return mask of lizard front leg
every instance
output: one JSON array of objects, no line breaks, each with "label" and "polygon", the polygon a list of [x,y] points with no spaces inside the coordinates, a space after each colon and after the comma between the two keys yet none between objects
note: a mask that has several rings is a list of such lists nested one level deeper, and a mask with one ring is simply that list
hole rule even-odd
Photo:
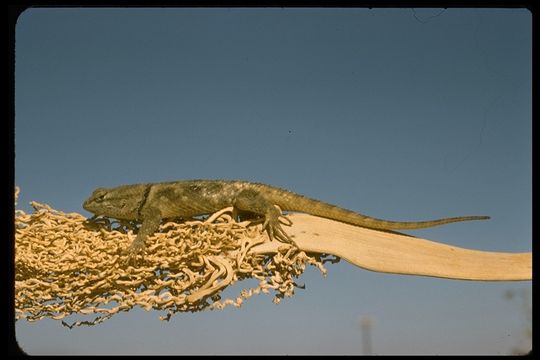
[{"label": "lizard front leg", "polygon": [[294,241],[283,229],[278,217],[282,216],[281,212],[259,191],[251,189],[245,189],[238,194],[235,199],[234,207],[240,210],[248,211],[259,215],[264,216],[265,220],[263,224],[263,229],[266,230],[271,240],[274,238],[282,242],[291,244],[297,247],[296,243]]},{"label": "lizard front leg", "polygon": [[124,252],[125,255],[128,255],[128,260],[134,259],[136,255],[141,253],[144,249],[146,244],[145,243],[148,237],[154,233],[158,229],[161,222],[162,218],[161,214],[159,210],[154,208],[145,208],[141,213],[143,220],[142,224],[136,237],[130,245]]}]

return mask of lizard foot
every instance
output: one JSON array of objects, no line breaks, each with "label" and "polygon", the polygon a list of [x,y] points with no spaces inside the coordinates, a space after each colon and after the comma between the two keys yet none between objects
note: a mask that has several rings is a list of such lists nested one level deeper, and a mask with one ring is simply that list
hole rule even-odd
[{"label": "lizard foot", "polygon": [[[263,229],[266,230],[269,236],[270,240],[275,239],[284,243],[290,244],[298,248],[298,246],[291,236],[286,233],[283,229],[281,225],[290,226],[292,225],[292,222],[287,218],[281,215],[281,211],[275,213],[267,214],[264,221],[263,225]],[[283,221],[280,220],[280,217],[282,217]]]},{"label": "lizard foot", "polygon": [[127,249],[123,250],[121,254],[128,257],[126,257],[123,262],[127,265],[135,264],[137,262],[136,259],[138,255],[143,255],[144,250],[145,246],[144,242],[137,241],[133,241],[129,247]]}]

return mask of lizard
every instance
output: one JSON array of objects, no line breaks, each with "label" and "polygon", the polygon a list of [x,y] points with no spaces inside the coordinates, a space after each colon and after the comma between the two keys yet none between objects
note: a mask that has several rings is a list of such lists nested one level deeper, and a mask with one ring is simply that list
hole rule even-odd
[{"label": "lizard", "polygon": [[267,184],[236,180],[182,180],[166,182],[126,185],[110,188],[97,188],[83,204],[84,209],[95,214],[94,217],[103,216],[124,220],[140,221],[141,226],[134,240],[124,252],[131,258],[144,250],[146,239],[158,229],[163,219],[170,218],[191,218],[196,216],[209,214],[230,206],[237,211],[253,213],[264,218],[263,229],[268,233],[270,240],[274,239],[297,246],[292,238],[282,229],[280,219],[283,211],[300,212],[334,220],[357,226],[384,231],[427,228],[455,222],[489,219],[489,216],[467,216],[443,218],[434,220],[405,222],[384,220],[368,216]]}]

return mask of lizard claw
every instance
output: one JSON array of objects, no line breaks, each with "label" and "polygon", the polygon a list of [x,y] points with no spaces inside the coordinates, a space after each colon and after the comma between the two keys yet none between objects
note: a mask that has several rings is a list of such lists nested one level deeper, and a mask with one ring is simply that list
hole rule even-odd
[{"label": "lizard claw", "polygon": [[283,224],[289,227],[292,223],[289,219],[287,223],[280,222],[279,217],[281,216],[281,212],[277,215],[273,215],[267,214],[267,215],[263,224],[263,227],[267,232],[271,241],[275,238],[277,240],[285,243],[290,244],[298,248],[298,246],[295,242],[283,229],[281,225]]},{"label": "lizard claw", "polygon": [[144,242],[136,241],[135,239],[128,248],[122,251],[122,255],[127,257],[124,262],[126,264],[132,264],[136,263],[136,257],[139,255],[143,255],[143,253],[145,246]]}]

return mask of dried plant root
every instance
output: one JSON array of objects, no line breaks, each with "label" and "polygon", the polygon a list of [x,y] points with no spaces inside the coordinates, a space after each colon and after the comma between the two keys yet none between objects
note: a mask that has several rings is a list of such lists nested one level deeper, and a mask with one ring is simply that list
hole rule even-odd
[{"label": "dried plant root", "polygon": [[[137,306],[145,309],[167,311],[161,320],[168,320],[177,312],[192,312],[210,309],[222,309],[229,305],[240,307],[243,301],[256,294],[273,292],[276,304],[284,297],[291,297],[298,286],[294,280],[303,273],[307,264],[315,266],[325,273],[323,263],[328,259],[323,255],[306,253],[288,245],[281,246],[273,253],[255,254],[248,250],[268,240],[267,235],[260,232],[260,226],[248,221],[237,223],[232,216],[232,208],[222,209],[204,220],[162,223],[159,231],[148,239],[144,255],[139,258],[136,267],[122,263],[122,253],[135,237],[136,225],[132,223],[118,223],[106,218],[98,218],[90,224],[85,217],[77,213],[66,213],[56,210],[45,204],[30,202],[35,211],[29,214],[16,209],[15,220],[15,238],[16,242],[15,261],[15,299],[16,319],[35,321],[45,318],[60,320],[68,327],[99,324],[122,311],[128,311]],[[222,291],[230,285],[248,278],[258,279],[260,284],[256,288],[242,290],[236,298],[220,300]],[[94,320],[81,320],[68,324],[63,320],[74,314],[93,316]]]}]

